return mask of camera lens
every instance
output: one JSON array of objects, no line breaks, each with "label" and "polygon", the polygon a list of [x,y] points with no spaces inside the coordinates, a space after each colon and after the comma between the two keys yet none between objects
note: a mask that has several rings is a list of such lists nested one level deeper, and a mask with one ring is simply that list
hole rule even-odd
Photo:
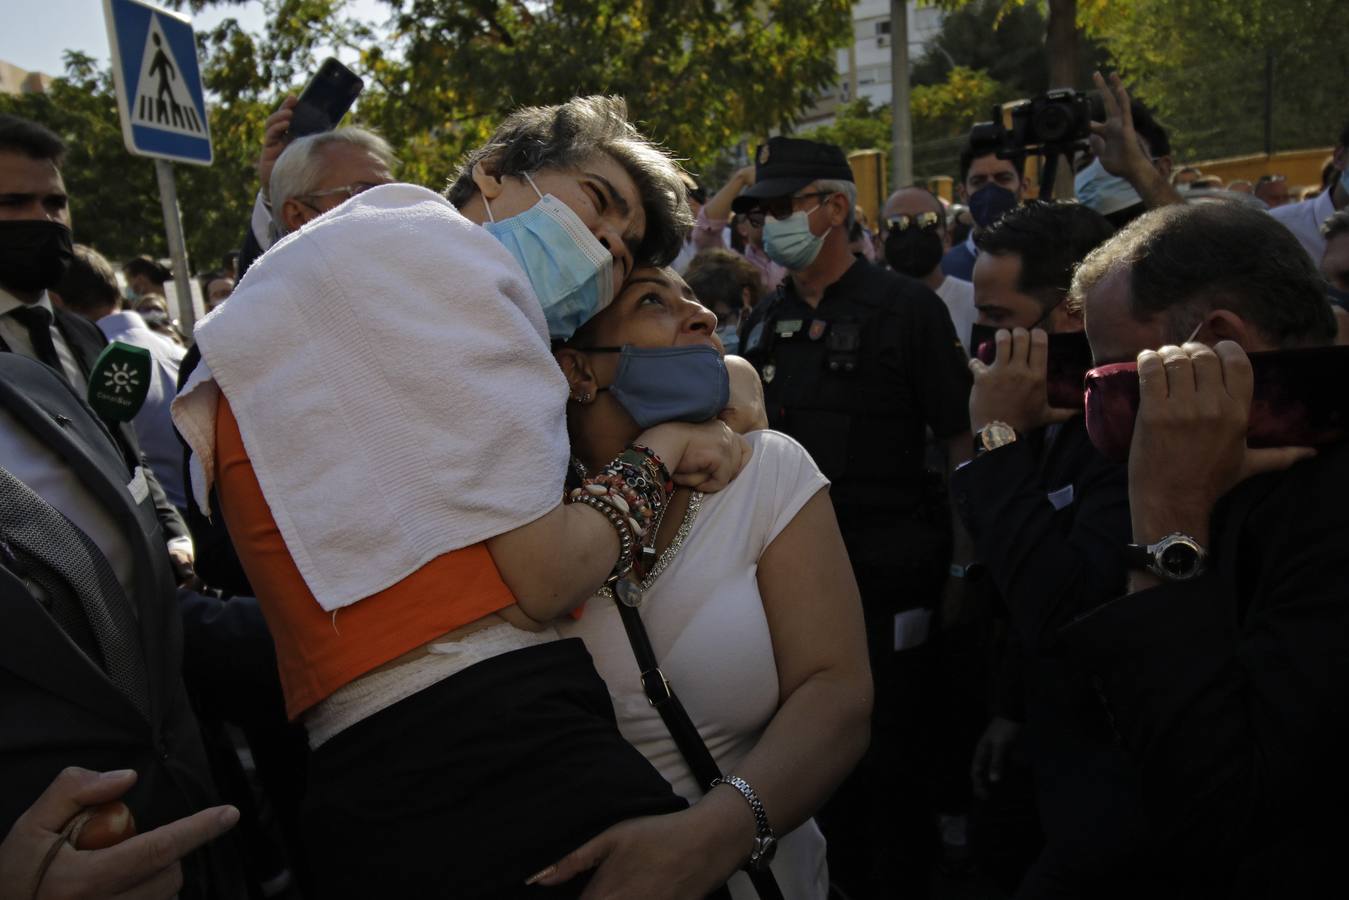
[{"label": "camera lens", "polygon": [[1044,143],[1051,143],[1062,142],[1069,138],[1073,129],[1073,118],[1069,110],[1060,104],[1051,104],[1045,106],[1039,111],[1035,121],[1035,133]]}]

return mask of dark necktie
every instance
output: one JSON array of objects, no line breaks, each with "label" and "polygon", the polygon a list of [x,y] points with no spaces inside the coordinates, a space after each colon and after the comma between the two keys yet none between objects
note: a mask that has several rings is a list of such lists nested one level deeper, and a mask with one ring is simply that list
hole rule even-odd
[{"label": "dark necktie", "polygon": [[53,368],[64,380],[67,376],[61,361],[51,334],[52,314],[44,307],[34,304],[17,307],[8,314],[25,326],[29,335],[37,360]]},{"label": "dark necktie", "polygon": [[101,669],[144,716],[149,717],[147,674],[138,639],[139,632],[133,608],[102,551],[85,533],[0,465],[0,536],[16,574],[43,589],[46,609],[67,634]]}]

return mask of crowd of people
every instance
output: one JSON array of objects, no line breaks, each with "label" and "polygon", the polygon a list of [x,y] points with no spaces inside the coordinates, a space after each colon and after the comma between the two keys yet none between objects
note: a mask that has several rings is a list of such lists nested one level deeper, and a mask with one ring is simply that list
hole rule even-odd
[{"label": "crowd of people", "polygon": [[1316,194],[1293,202],[1281,175],[1230,185],[1174,163],[1166,129],[1114,79],[1098,79],[1090,141],[1072,159],[1074,198],[1042,201],[1024,155],[971,136],[960,157],[956,205],[915,184],[898,186],[869,223],[841,147],[775,136],[713,193],[635,129],[620,98],[590,97],[513,112],[440,191],[401,181],[390,144],[358,126],[290,139],[292,96],[265,123],[256,200],[240,251],[198,280],[208,313],[188,335],[170,318],[170,270],[148,256],[114,267],[71,219],[62,139],[40,123],[0,115],[0,730],[0,899],[65,897],[879,898],[931,896],[933,873],[982,878],[999,897],[1299,897],[1332,884],[1349,784],[1333,761],[1349,727],[1349,588],[1336,563],[1349,516],[1349,422],[1337,383],[1349,353],[1349,124]]}]

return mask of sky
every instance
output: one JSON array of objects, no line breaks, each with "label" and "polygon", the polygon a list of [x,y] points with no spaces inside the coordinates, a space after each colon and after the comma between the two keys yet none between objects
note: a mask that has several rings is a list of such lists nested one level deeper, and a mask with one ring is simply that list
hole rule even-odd
[{"label": "sky", "polygon": [[[103,12],[103,0],[0,0],[0,61],[8,62],[27,70],[59,75],[64,73],[63,54],[66,49],[80,50],[101,61],[109,61],[110,54]],[[194,26],[202,30],[213,27],[225,18],[235,17],[247,31],[260,31],[265,21],[261,0],[241,4],[220,4],[208,8],[194,18]],[[364,18],[384,18],[378,13],[388,9],[374,0],[355,0],[354,10]]]}]

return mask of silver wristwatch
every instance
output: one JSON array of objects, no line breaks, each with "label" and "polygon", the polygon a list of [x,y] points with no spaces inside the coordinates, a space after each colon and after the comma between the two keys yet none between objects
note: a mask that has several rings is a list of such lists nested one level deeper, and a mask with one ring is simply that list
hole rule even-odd
[{"label": "silver wristwatch", "polygon": [[712,780],[711,787],[724,783],[738,790],[749,804],[756,822],[756,834],[753,847],[748,862],[748,867],[756,871],[766,870],[774,857],[777,847],[777,840],[767,818],[766,810],[754,789],[744,779],[734,775],[730,775]]},{"label": "silver wristwatch", "polygon": [[1186,582],[1197,578],[1205,572],[1209,553],[1192,537],[1181,532],[1174,532],[1152,545],[1127,544],[1125,550],[1126,560],[1130,567],[1145,570],[1166,581],[1175,582]]}]

